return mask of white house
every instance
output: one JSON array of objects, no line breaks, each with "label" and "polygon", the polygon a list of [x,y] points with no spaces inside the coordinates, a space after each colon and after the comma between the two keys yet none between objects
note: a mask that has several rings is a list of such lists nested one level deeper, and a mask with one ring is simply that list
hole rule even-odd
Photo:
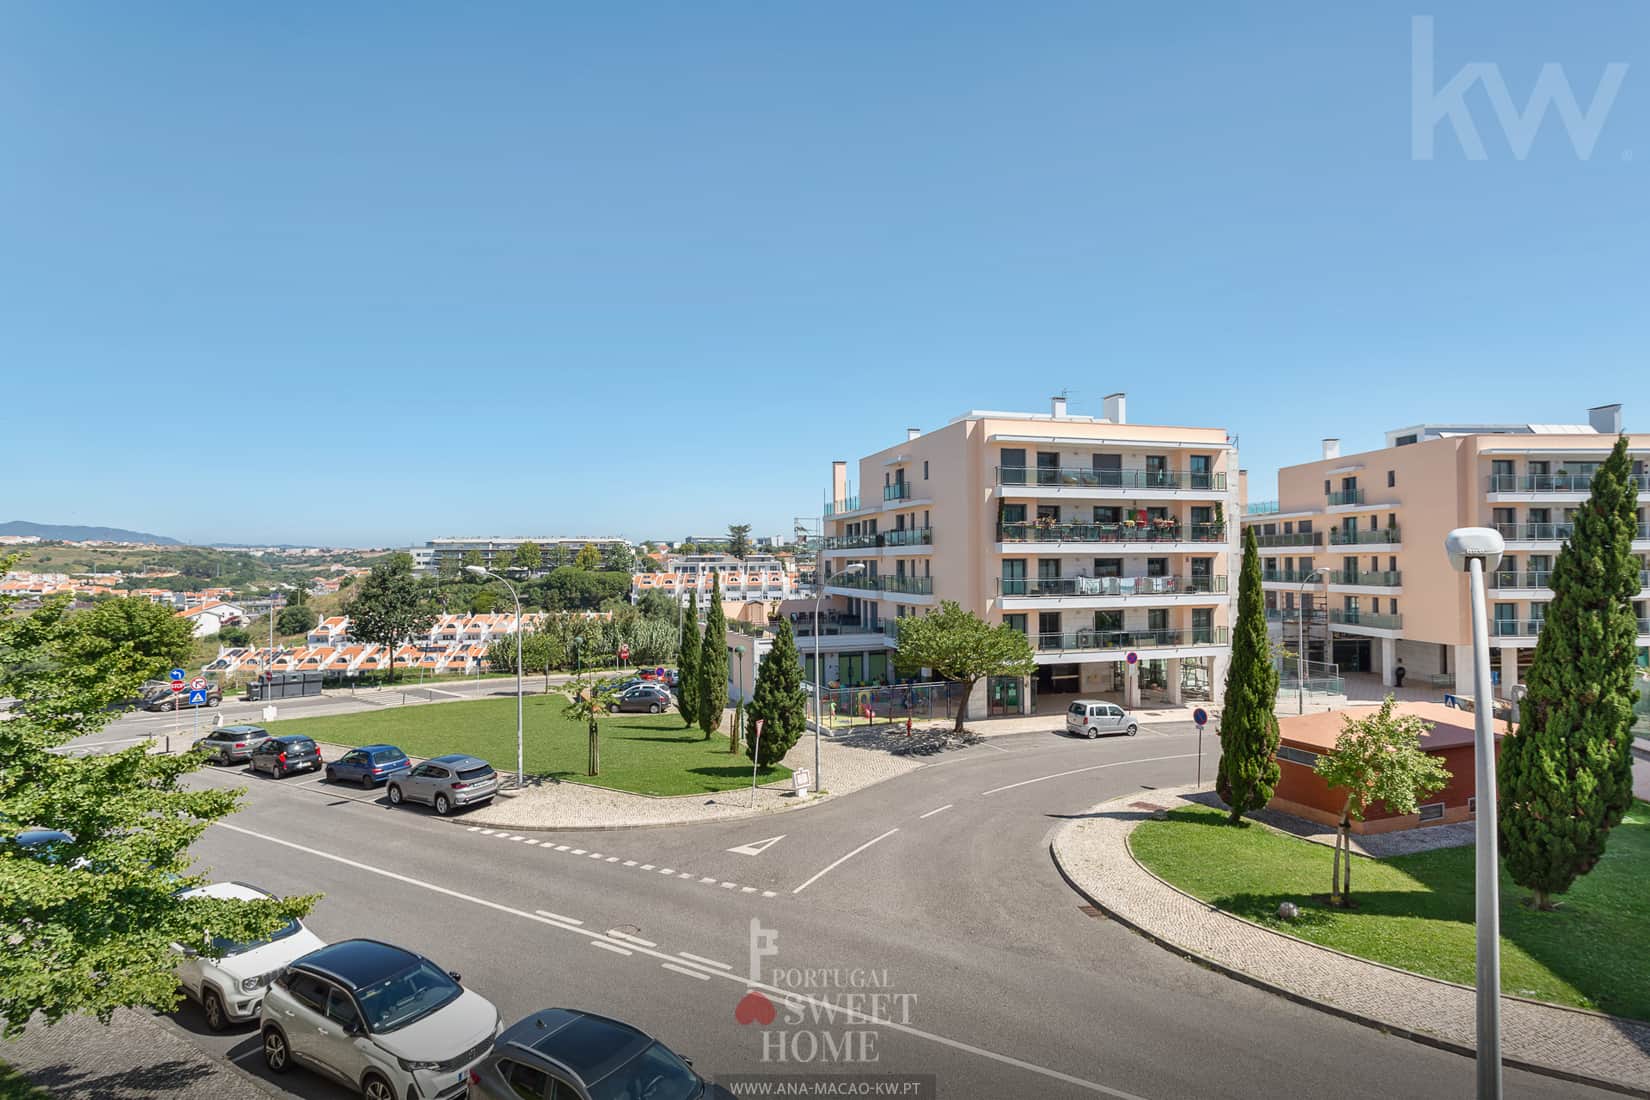
[{"label": "white house", "polygon": [[242,624],[247,618],[245,611],[240,606],[214,600],[177,613],[177,617],[192,621],[193,632],[196,637],[204,637],[216,635],[223,626]]}]

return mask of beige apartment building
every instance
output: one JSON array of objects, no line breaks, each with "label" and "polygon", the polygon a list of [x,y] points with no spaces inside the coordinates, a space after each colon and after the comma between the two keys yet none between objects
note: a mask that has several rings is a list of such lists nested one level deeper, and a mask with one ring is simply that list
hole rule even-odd
[{"label": "beige apartment building", "polygon": [[[1471,608],[1464,576],[1452,568],[1443,549],[1446,533],[1461,526],[1498,528],[1506,542],[1505,557],[1488,579],[1488,609],[1498,697],[1509,698],[1526,673],[1552,591],[1547,582],[1576,508],[1587,499],[1592,475],[1621,434],[1620,405],[1589,409],[1589,423],[1564,425],[1422,425],[1388,432],[1382,449],[1342,456],[1338,439],[1325,439],[1322,458],[1280,470],[1277,501],[1249,505],[1243,523],[1257,532],[1269,617],[1287,648],[1294,650],[1304,614],[1308,662],[1335,661],[1342,671],[1376,671],[1390,687],[1401,664],[1408,685],[1427,684],[1471,694]],[[1650,434],[1628,436],[1639,493],[1637,540],[1641,585],[1637,609],[1641,664],[1650,641],[1650,482]]]},{"label": "beige apartment building", "polygon": [[[852,475],[847,462],[835,462],[822,522],[821,558],[826,610],[820,639],[823,683],[846,686],[894,681],[894,624],[951,600],[993,622],[1007,622],[1031,638],[1040,672],[1031,681],[1004,677],[978,686],[970,713],[1030,713],[1040,696],[1099,696],[1133,706],[1145,701],[1179,702],[1184,696],[1219,697],[1228,663],[1239,502],[1234,444],[1224,429],[1129,424],[1124,394],[1106,397],[1102,416],[1076,415],[1057,397],[1046,414],[972,411],[927,434],[912,427],[901,442],[861,459]],[[809,681],[814,677],[811,609],[797,618]]]}]

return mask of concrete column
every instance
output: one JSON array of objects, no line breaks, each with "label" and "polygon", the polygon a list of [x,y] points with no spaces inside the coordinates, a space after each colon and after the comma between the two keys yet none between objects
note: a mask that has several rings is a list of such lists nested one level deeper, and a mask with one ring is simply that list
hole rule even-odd
[{"label": "concrete column", "polygon": [[1032,686],[1034,681],[1034,677],[1022,677],[1020,700],[1020,713],[1025,716],[1034,713]]},{"label": "concrete column", "polygon": [[1518,657],[1517,646],[1500,646],[1499,651],[1499,670],[1501,674],[1501,683],[1496,693],[1497,697],[1509,699],[1513,698],[1513,689],[1518,682]]},{"label": "concrete column", "polygon": [[1219,654],[1206,658],[1209,668],[1210,702],[1221,703],[1224,698],[1227,674],[1230,661],[1229,654]]},{"label": "concrete column", "polygon": [[1471,644],[1455,646],[1451,661],[1454,672],[1456,694],[1471,697],[1474,693],[1473,648]]},{"label": "concrete column", "polygon": [[988,708],[988,683],[987,678],[982,678],[976,681],[965,703],[965,722],[970,719],[982,719],[987,716]]},{"label": "concrete column", "polygon": [[1394,673],[1396,662],[1396,639],[1388,637],[1380,638],[1380,671],[1383,687],[1396,687],[1396,679]]},{"label": "concrete column", "polygon": [[1170,705],[1179,705],[1182,701],[1182,662],[1180,658],[1168,658],[1167,663],[1167,687],[1166,696]]},{"label": "concrete column", "polygon": [[1139,708],[1141,695],[1138,668],[1138,664],[1126,664],[1126,671],[1124,691],[1124,707],[1131,710]]}]

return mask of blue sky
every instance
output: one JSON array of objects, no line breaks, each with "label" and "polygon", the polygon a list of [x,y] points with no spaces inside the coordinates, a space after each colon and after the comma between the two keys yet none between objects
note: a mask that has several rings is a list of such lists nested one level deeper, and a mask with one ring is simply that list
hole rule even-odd
[{"label": "blue sky", "polygon": [[[855,458],[973,407],[1040,409],[1063,387],[1080,413],[1121,388],[1135,421],[1222,425],[1238,435],[1257,498],[1269,494],[1276,466],[1313,457],[1322,435],[1372,447],[1386,428],[1426,420],[1581,420],[1587,405],[1623,400],[1628,427],[1650,428],[1645,380],[1647,199],[1650,195],[1650,10],[1641,5],[1407,5],[707,3],[618,5],[8,4],[0,68],[0,519],[111,524],[193,539],[388,544],[449,533],[538,532],[668,537],[744,521],[778,533],[818,506],[831,458]],[[1630,66],[1585,160],[1553,110],[1518,160],[1482,81],[1463,96],[1486,156],[1469,162],[1448,121],[1433,129],[1434,159],[1412,159],[1412,14],[1434,15],[1436,87],[1471,62],[1492,62],[1521,110],[1544,62],[1558,62],[1585,111],[1610,61]]]}]

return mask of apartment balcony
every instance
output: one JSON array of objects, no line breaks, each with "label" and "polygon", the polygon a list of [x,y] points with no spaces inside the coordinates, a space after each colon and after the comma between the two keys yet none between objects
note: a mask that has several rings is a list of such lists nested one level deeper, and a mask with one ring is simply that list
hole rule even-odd
[{"label": "apartment balcony", "polygon": [[[1504,644],[1521,641],[1526,644],[1532,644],[1539,634],[1544,622],[1544,618],[1515,619],[1498,618],[1490,620],[1489,629],[1491,639],[1500,639]],[[1650,644],[1646,639],[1650,637],[1650,618],[1640,618],[1635,621],[1639,646]]]},{"label": "apartment balcony", "polygon": [[1351,610],[1331,608],[1327,611],[1329,625],[1336,630],[1350,633],[1387,634],[1398,632],[1402,630],[1402,616],[1398,614],[1383,614],[1372,611]]},{"label": "apartment balcony", "polygon": [[835,553],[896,548],[908,553],[927,553],[924,548],[933,545],[932,527],[918,527],[893,530],[871,534],[828,536],[820,540],[822,553]]},{"label": "apartment balcony", "polygon": [[[1570,496],[1579,502],[1591,494],[1591,475],[1548,474],[1538,475],[1506,475],[1490,474],[1486,480],[1486,492],[1499,499],[1530,497],[1550,499]],[[1650,494],[1650,474],[1631,474],[1629,479],[1640,495]]]},{"label": "apartment balcony", "polygon": [[[1493,525],[1508,544],[1519,543],[1539,543],[1554,544],[1561,543],[1573,536],[1574,524],[1569,522],[1552,523],[1498,523]],[[1650,523],[1638,523],[1634,535],[1634,543],[1650,544]]]},{"label": "apartment balcony", "polygon": [[821,622],[819,630],[815,631],[810,615],[803,614],[793,626],[802,652],[813,653],[816,647],[823,653],[888,648],[894,646],[893,628],[887,622],[873,626],[854,620],[828,620]]},{"label": "apartment balcony", "polygon": [[1401,546],[1400,528],[1392,527],[1383,529],[1349,531],[1339,528],[1330,528],[1329,533],[1329,545],[1382,546]]},{"label": "apartment balcony", "polygon": [[912,527],[884,532],[879,536],[883,540],[880,545],[886,548],[918,548],[932,545],[933,535],[931,527]]},{"label": "apartment balcony", "polygon": [[820,541],[820,549],[824,551],[852,550],[859,549],[877,548],[881,546],[881,536],[877,534],[861,534],[859,535],[825,536]]},{"label": "apartment balcony", "polygon": [[896,599],[904,597],[920,597],[922,602],[927,602],[932,595],[932,577],[888,574],[874,576],[860,572],[850,573],[840,572],[826,577],[825,586],[827,590],[836,590],[843,595],[860,596],[871,593]]},{"label": "apartment balcony", "polygon": [[1256,534],[1257,547],[1264,548],[1314,546],[1322,546],[1324,542],[1323,531],[1309,531],[1266,535]]},{"label": "apartment balcony", "polygon": [[1206,652],[1230,645],[1229,628],[1212,626],[1203,628],[1123,631],[1082,630],[1031,635],[1039,663],[1058,663],[1074,654],[1105,654],[1110,659],[1123,659],[1130,651],[1154,651],[1150,656],[1161,657],[1180,655],[1174,651],[1197,650]]},{"label": "apartment balcony", "polygon": [[1353,570],[1330,570],[1325,573],[1326,582],[1332,586],[1397,588],[1402,586],[1401,572],[1397,570],[1359,571]]},{"label": "apartment balcony", "polygon": [[1328,570],[1262,569],[1262,583],[1291,584],[1303,584],[1308,582],[1308,578],[1315,584],[1322,583]]},{"label": "apartment balcony", "polygon": [[999,578],[995,580],[995,595],[1000,598],[1003,611],[1054,607],[1119,607],[1130,603],[1189,604],[1206,605],[1223,601],[1228,590],[1227,576],[1171,576],[1125,577]]},{"label": "apartment balcony", "polygon": [[855,512],[862,510],[857,495],[846,499],[827,502],[824,506],[824,515],[828,517]]},{"label": "apartment balcony", "polygon": [[[1507,570],[1490,573],[1488,580],[1488,588],[1499,591],[1524,590],[1544,590],[1550,588],[1551,570],[1522,572]],[[1650,576],[1649,572],[1640,577],[1643,582],[1643,576]]]},{"label": "apartment balcony", "polygon": [[1330,492],[1326,494],[1326,505],[1331,508],[1338,507],[1363,506],[1366,502],[1364,489],[1354,489]]},{"label": "apartment balcony", "polygon": [[1207,498],[1223,497],[1227,491],[1227,478],[1224,473],[1130,468],[1124,469],[1095,469],[1087,467],[996,467],[997,494],[1002,497],[1038,497],[1072,499],[1171,499],[1184,496]]},{"label": "apartment balcony", "polygon": [[1280,502],[1274,499],[1265,501],[1251,502],[1245,506],[1245,515],[1266,515],[1275,514],[1281,511]]},{"label": "apartment balcony", "polygon": [[1155,544],[1170,552],[1177,552],[1176,543],[1188,552],[1206,551],[1226,541],[1227,529],[1224,524],[1181,524],[1174,521],[1151,521],[1141,523],[1129,522],[1110,524],[1052,523],[1035,522],[998,524],[997,535],[1000,552],[1016,553],[1016,544],[1029,543],[1065,545],[1077,550],[1103,544]]},{"label": "apartment balcony", "polygon": [[910,483],[901,481],[883,487],[883,500],[887,502],[911,500],[913,496]]},{"label": "apartment balcony", "polygon": [[1324,608],[1266,608],[1265,617],[1269,623],[1280,623],[1291,626],[1299,626],[1303,613],[1306,617],[1306,625],[1311,628],[1323,627],[1328,620]]}]

